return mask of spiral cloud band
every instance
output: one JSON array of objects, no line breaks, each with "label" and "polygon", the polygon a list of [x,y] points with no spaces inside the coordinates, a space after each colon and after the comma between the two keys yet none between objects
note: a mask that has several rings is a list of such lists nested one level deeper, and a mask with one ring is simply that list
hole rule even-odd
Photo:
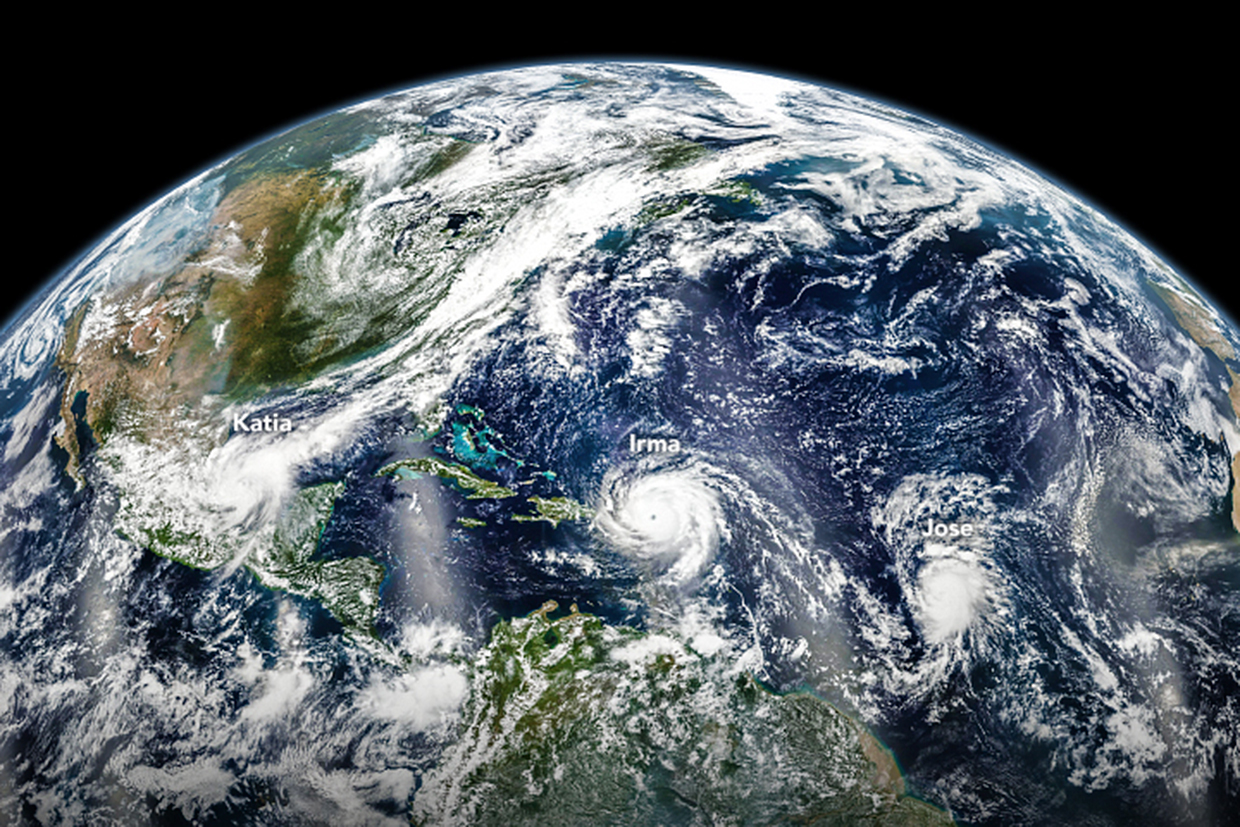
[{"label": "spiral cloud band", "polygon": [[673,583],[684,583],[699,573],[713,557],[726,530],[718,492],[700,470],[691,467],[657,472],[638,476],[631,473],[613,473],[605,479],[594,525],[609,545],[631,559],[647,562]]}]

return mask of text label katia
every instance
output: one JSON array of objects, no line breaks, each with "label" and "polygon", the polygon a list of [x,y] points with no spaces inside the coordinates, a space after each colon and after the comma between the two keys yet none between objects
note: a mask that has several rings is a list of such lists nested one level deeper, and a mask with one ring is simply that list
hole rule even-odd
[{"label": "text label katia", "polygon": [[234,414],[233,427],[234,432],[288,432],[292,430],[292,423],[290,419],[277,415],[265,415],[260,418],[256,417],[246,420],[239,414]]}]

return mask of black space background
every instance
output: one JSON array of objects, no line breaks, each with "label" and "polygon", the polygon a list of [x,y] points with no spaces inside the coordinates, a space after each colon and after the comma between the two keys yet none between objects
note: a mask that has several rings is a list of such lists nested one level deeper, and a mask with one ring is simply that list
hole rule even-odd
[{"label": "black space background", "polygon": [[119,223],[172,187],[262,138],[349,103],[439,77],[519,64],[600,57],[660,59],[727,65],[812,79],[919,113],[1017,158],[1084,199],[1133,233],[1240,319],[1240,296],[1223,251],[1231,248],[1236,210],[1223,204],[1234,183],[1234,132],[1225,136],[1236,101],[1234,60],[1227,63],[1221,21],[1169,15],[1082,27],[1082,21],[1041,10],[1034,20],[1010,5],[974,15],[961,9],[904,17],[879,3],[840,19],[825,6],[772,5],[767,19],[760,6],[725,20],[720,9],[702,6],[678,22],[625,6],[576,8],[577,17],[550,16],[514,5],[494,14],[463,4],[449,10],[410,6],[393,17],[360,5],[353,20],[347,7],[311,21],[260,20],[235,7],[211,9],[232,19],[197,19],[190,7],[177,8],[183,29],[110,13],[89,20],[74,16],[15,32],[9,47],[30,46],[32,55],[9,74],[6,143],[7,247],[11,252],[0,287],[0,323]]}]

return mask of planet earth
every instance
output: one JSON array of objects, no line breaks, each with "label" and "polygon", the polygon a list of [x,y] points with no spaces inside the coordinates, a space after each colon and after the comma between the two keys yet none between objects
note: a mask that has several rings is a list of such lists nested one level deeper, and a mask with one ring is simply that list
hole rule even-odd
[{"label": "planet earth", "polygon": [[253,146],[158,199],[55,279],[0,334],[0,817],[13,824],[1088,825],[1223,823],[1240,799],[1240,328],[1184,276],[1090,206],[1011,159],[914,114],[813,84],[716,67],[604,62],[511,69],[431,83],[336,111]]}]

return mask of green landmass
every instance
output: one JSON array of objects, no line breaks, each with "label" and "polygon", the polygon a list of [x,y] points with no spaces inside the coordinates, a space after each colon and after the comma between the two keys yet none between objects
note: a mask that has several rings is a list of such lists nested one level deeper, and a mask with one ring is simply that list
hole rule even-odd
[{"label": "green landmass", "polygon": [[705,146],[694,141],[678,138],[670,138],[651,143],[646,149],[651,158],[651,162],[648,168],[651,171],[665,171],[685,167],[691,165],[700,159],[710,154],[710,150]]},{"label": "green landmass", "polygon": [[427,139],[442,142],[441,146],[435,150],[428,160],[414,171],[408,179],[402,182],[402,186],[408,187],[439,175],[453,166],[467,155],[474,145],[464,141],[448,137],[437,136],[431,137]]},{"label": "green landmass", "polygon": [[763,200],[760,193],[750,182],[742,180],[728,180],[709,191],[709,194],[723,198],[732,203],[739,205],[744,204],[753,207],[761,207]]},{"label": "green landmass", "polygon": [[[481,476],[474,468],[495,469],[501,461],[520,468],[526,465],[525,460],[515,456],[506,449],[499,434],[482,424],[486,412],[474,406],[461,404],[456,406],[456,415],[462,419],[442,428],[441,432],[450,437],[444,449],[461,462],[452,463],[437,457],[408,458],[387,464],[376,472],[376,476],[390,476],[396,478],[416,478],[426,475],[438,477],[466,495],[466,499],[502,499],[517,496],[516,488],[524,488],[545,481],[555,481],[554,472],[533,470],[533,476],[509,487]],[[514,514],[512,519],[522,522],[544,521],[557,528],[561,522],[593,518],[593,511],[586,506],[564,496],[544,497],[535,495],[525,498],[533,507],[533,514]],[[470,517],[458,517],[457,522],[467,527],[485,526],[486,521]]]},{"label": "green landmass", "polygon": [[672,199],[662,199],[654,200],[644,205],[634,221],[635,227],[640,227],[659,219],[673,215],[682,211],[692,203],[692,199],[687,197]]},{"label": "green landmass", "polygon": [[263,585],[320,602],[352,636],[378,640],[373,621],[379,604],[379,588],[385,573],[382,565],[370,558],[360,557],[331,560],[315,558],[321,535],[345,486],[341,481],[302,489],[285,509],[268,538],[257,538],[258,548],[247,553],[238,539],[228,532],[209,537],[196,530],[187,530],[173,514],[151,507],[135,508],[125,499],[114,523],[120,534],[134,540],[156,554],[197,569],[214,570],[245,553],[244,565]]},{"label": "green landmass", "polygon": [[306,314],[293,300],[302,276],[295,264],[297,255],[311,243],[338,239],[342,233],[341,216],[353,201],[361,185],[325,171],[249,180],[231,194],[230,214],[239,215],[244,229],[262,251],[262,269],[249,284],[220,281],[212,293],[219,312],[231,320],[232,344],[225,393],[234,398],[248,400],[273,388],[299,384],[329,366],[375,344],[367,336],[343,348],[327,336],[323,320]]},{"label": "green landmass", "polygon": [[772,694],[748,675],[700,655],[670,635],[609,626],[598,617],[576,611],[554,620],[555,602],[549,602],[532,615],[497,624],[487,645],[476,660],[460,738],[428,775],[415,797],[411,815],[414,825],[448,824],[566,826],[628,824],[795,825],[952,825],[948,814],[907,794],[894,760],[859,723],[812,694]]},{"label": "green landmass", "polygon": [[324,529],[344,488],[344,483],[336,482],[303,489],[282,516],[275,529],[268,553],[250,558],[246,563],[264,585],[317,600],[352,634],[378,638],[373,622],[378,606],[378,590],[385,574],[383,566],[370,558],[358,557],[328,560],[314,558]]},{"label": "green landmass", "polygon": [[393,476],[398,478],[412,471],[414,475],[424,474],[438,477],[467,493],[467,499],[477,499],[484,498],[499,499],[516,496],[516,492],[484,478],[462,465],[450,463],[435,457],[404,459],[391,463],[378,470],[375,476]]},{"label": "green landmass", "polygon": [[[501,499],[517,496],[516,492],[495,482],[485,479],[463,465],[449,463],[437,457],[398,460],[376,471],[376,476],[390,476],[396,478],[417,478],[423,475],[438,477],[464,493],[467,499]],[[557,528],[560,522],[592,518],[594,512],[586,506],[566,497],[545,498],[534,496],[526,499],[534,506],[535,514],[515,514],[512,519],[523,522],[545,521]],[[457,517],[458,522],[468,527],[486,525],[485,521],[466,517]]]},{"label": "green landmass", "polygon": [[514,515],[514,520],[527,522],[538,521],[547,521],[554,527],[558,527],[559,522],[593,518],[593,513],[591,509],[575,501],[565,497],[543,498],[535,496],[526,500],[533,504],[537,512],[535,515]]},{"label": "green landmass", "polygon": [[[267,141],[227,162],[199,194],[212,197],[212,213],[193,237],[178,238],[185,252],[152,269],[91,294],[68,319],[55,364],[65,375],[56,443],[67,455],[65,470],[80,489],[89,483],[83,468],[86,433],[95,441],[97,467],[105,470],[118,491],[116,528],[123,536],[159,555],[205,571],[242,560],[264,584],[321,601],[352,635],[371,635],[382,567],[374,560],[315,560],[317,538],[336,498],[302,492],[275,525],[239,526],[201,491],[167,497],[190,472],[176,462],[192,463],[230,440],[267,440],[268,435],[234,434],[227,427],[229,406],[264,398],[273,390],[298,387],[329,369],[407,339],[450,291],[463,262],[521,208],[572,173],[558,165],[462,196],[459,203],[412,204],[410,200],[379,216],[376,231],[387,236],[370,251],[384,263],[404,267],[408,277],[378,291],[333,289],[337,272],[329,260],[357,216],[363,181],[335,168],[338,161],[373,144],[388,129],[367,112],[340,112]],[[423,182],[463,161],[473,147],[468,142],[427,132],[403,173],[408,182]],[[459,465],[421,466],[412,460],[403,471],[434,473],[474,498],[503,498],[518,494]],[[503,454],[483,428],[462,439],[491,461]],[[486,204],[449,238],[442,233],[444,218]],[[406,343],[409,352],[442,344],[434,339]],[[148,457],[166,458],[153,476]]]},{"label": "green landmass", "polygon": [[351,154],[380,136],[376,132],[384,127],[370,112],[363,109],[335,112],[275,136],[243,152],[224,164],[226,193],[251,181],[257,176],[267,174],[278,174],[310,169],[325,169],[341,157]]}]

